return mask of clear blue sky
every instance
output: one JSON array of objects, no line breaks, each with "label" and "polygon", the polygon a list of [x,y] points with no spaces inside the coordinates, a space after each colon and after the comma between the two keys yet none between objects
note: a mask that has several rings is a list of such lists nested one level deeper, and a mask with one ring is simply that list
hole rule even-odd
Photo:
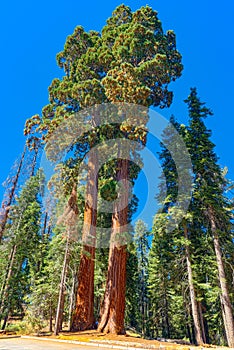
[{"label": "clear blue sky", "polygon": [[[99,31],[116,6],[123,2],[117,0],[107,1],[45,0],[35,2],[27,0],[17,1],[4,1],[1,6],[0,22],[1,44],[1,73],[0,96],[1,108],[0,167],[0,184],[5,180],[14,161],[22,150],[24,145],[23,128],[26,119],[35,114],[40,113],[41,109],[48,101],[48,94],[47,89],[53,78],[61,76],[61,72],[56,65],[55,55],[62,50],[67,36],[72,33],[76,25],[83,25],[86,30],[94,29]],[[234,178],[234,166],[233,161],[234,139],[233,131],[234,123],[233,117],[234,87],[234,31],[233,27],[234,9],[234,0],[213,1],[209,0],[199,0],[195,2],[182,0],[174,0],[140,1],[126,0],[124,3],[134,10],[147,4],[157,10],[165,31],[172,28],[175,32],[177,37],[177,46],[183,57],[184,71],[182,77],[170,86],[174,91],[174,102],[170,110],[161,112],[168,117],[173,113],[180,121],[185,122],[187,113],[183,100],[187,97],[190,87],[196,86],[200,96],[213,111],[214,115],[207,123],[213,132],[213,140],[217,146],[216,150],[222,166],[227,165],[229,169],[229,177]],[[1,185],[0,192],[0,200],[4,191]]]}]

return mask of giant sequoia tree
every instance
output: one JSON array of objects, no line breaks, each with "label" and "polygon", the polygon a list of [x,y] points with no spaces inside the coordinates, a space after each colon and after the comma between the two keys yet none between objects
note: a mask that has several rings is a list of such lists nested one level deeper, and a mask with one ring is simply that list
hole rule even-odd
[{"label": "giant sequoia tree", "polygon": [[[169,30],[165,35],[156,12],[149,7],[145,6],[133,13],[129,7],[121,4],[113,13],[101,33],[93,31],[87,32],[81,27],[77,27],[72,35],[68,37],[64,49],[57,57],[59,66],[64,69],[65,75],[62,80],[55,79],[49,89],[51,103],[44,108],[42,118],[35,121],[41,131],[45,132],[45,142],[47,143],[50,137],[59,125],[76,113],[88,107],[105,102],[124,102],[147,106],[170,106],[172,99],[172,94],[168,89],[168,84],[180,76],[182,71],[181,56],[176,49],[175,36],[173,32]],[[95,178],[97,157],[89,160],[89,170],[86,197],[83,234],[84,244],[80,265],[76,312],[73,321],[73,329],[86,329],[93,326],[93,296],[94,286],[93,282],[95,249],[95,234],[96,216],[95,207],[97,200],[97,179]],[[108,274],[103,312],[99,328],[108,332],[122,333],[124,329],[123,321],[124,317],[125,294],[126,246],[118,247],[114,245],[110,250]],[[92,148],[101,132],[99,125],[98,115],[94,115],[91,121],[93,132],[82,136],[77,141],[77,150],[84,149],[80,146],[85,144],[88,150]],[[118,127],[124,134],[127,139],[131,134],[131,139],[145,143],[145,126],[126,127],[126,119]],[[113,239],[127,223],[127,198],[125,209],[113,208]],[[116,181],[128,179],[129,165],[127,159],[118,158],[117,163]],[[92,246],[85,244],[87,235],[93,237]],[[89,118],[80,120],[81,124],[90,123]]]},{"label": "giant sequoia tree", "polygon": [[[146,146],[150,106],[164,108],[170,106],[173,97],[167,86],[180,76],[182,71],[181,56],[176,47],[175,35],[172,30],[164,33],[156,12],[147,5],[134,12],[127,6],[121,4],[114,11],[101,31],[86,31],[79,25],[67,39],[64,48],[57,56],[57,63],[64,73],[62,79],[54,79],[49,88],[49,104],[43,108],[42,116],[35,115],[26,122],[27,146],[31,153],[30,177],[17,198],[16,194],[24,174],[25,162],[28,158],[26,145],[14,176],[9,183],[6,199],[2,205],[0,220],[0,321],[4,330],[8,321],[16,312],[26,316],[25,320],[42,328],[48,320],[51,333],[55,319],[54,334],[58,334],[67,320],[71,331],[92,329],[98,319],[98,331],[125,334],[125,323],[141,332],[144,336],[182,339],[186,336],[193,344],[217,343],[234,347],[233,292],[232,294],[234,253],[231,206],[224,193],[227,183],[219,166],[209,131],[202,120],[212,113],[198,98],[196,89],[192,89],[186,102],[189,110],[189,126],[181,125],[171,118],[171,125],[164,131],[161,158],[165,181],[161,182],[158,198],[163,210],[156,214],[152,227],[152,246],[145,224],[138,220],[135,232],[135,241],[128,245],[133,229],[131,225],[132,216],[137,207],[137,199],[129,185],[134,186],[142,163],[140,151]],[[39,152],[44,142],[47,158],[58,163],[48,186],[55,196],[50,204],[45,200],[46,212],[41,211],[42,181],[41,172],[35,173]],[[191,157],[193,172],[184,165],[188,150]],[[187,192],[187,179],[192,176],[194,181],[191,196]],[[178,132],[188,148],[181,149]],[[188,203],[187,211],[181,209],[184,202]]]}]

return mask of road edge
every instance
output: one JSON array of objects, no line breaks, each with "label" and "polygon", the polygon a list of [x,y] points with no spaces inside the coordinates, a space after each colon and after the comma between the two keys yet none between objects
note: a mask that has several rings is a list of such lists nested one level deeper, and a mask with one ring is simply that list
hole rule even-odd
[{"label": "road edge", "polygon": [[124,346],[118,345],[108,344],[89,342],[80,341],[72,340],[66,340],[47,338],[43,337],[27,336],[21,336],[21,338],[26,339],[32,339],[42,341],[50,341],[62,343],[74,344],[81,345],[85,345],[94,347],[105,348],[117,349],[124,350],[153,350],[151,349],[160,350],[166,350],[166,348],[165,346],[160,344],[158,347],[152,346],[144,347],[140,347]]}]

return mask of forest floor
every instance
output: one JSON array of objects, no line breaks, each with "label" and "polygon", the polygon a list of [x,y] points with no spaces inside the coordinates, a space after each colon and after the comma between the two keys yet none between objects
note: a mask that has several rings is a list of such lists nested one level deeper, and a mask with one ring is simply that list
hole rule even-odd
[{"label": "forest floor", "polygon": [[223,349],[231,349],[226,347],[220,347],[213,345],[204,345],[201,347],[196,347],[185,342],[185,344],[179,344],[175,342],[171,341],[152,340],[144,339],[129,332],[125,335],[104,334],[94,330],[89,331],[75,332],[61,332],[57,338],[64,340],[69,340],[99,343],[115,345],[128,346],[139,348],[145,348],[150,349],[148,348],[156,349],[160,348],[163,350],[184,350],[204,348]]}]

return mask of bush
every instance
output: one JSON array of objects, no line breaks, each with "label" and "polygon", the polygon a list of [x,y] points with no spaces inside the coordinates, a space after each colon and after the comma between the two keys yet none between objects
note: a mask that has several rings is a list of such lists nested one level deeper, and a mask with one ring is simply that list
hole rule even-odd
[{"label": "bush", "polygon": [[20,329],[19,324],[17,323],[13,324],[8,324],[5,329],[7,332],[18,332]]},{"label": "bush", "polygon": [[33,329],[31,325],[26,322],[28,321],[24,320],[13,324],[8,324],[6,328],[6,331],[11,332],[15,332],[20,335],[29,334],[33,332]]}]

